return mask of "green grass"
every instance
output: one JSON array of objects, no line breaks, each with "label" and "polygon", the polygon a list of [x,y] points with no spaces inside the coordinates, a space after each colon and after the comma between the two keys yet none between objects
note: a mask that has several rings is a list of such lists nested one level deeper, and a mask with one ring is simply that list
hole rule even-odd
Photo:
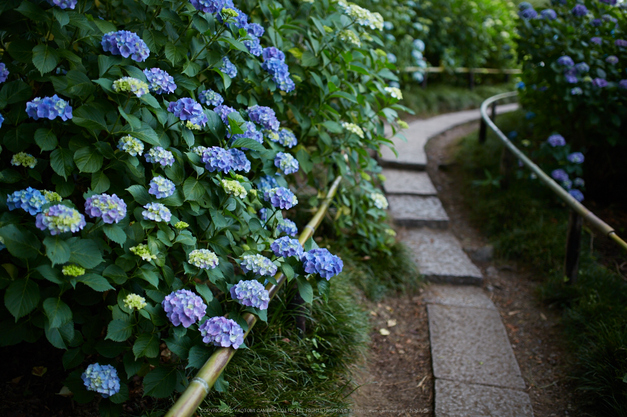
[{"label": "green grass", "polygon": [[[564,205],[536,180],[529,179],[528,171],[514,169],[509,187],[504,188],[487,179],[500,179],[499,164],[502,147],[495,135],[489,135],[485,145],[478,144],[477,133],[463,139],[456,157],[464,179],[465,198],[473,220],[494,242],[498,256],[533,266],[538,276],[543,280],[538,289],[539,296],[545,303],[557,305],[563,310],[564,335],[570,345],[576,359],[576,372],[573,376],[580,391],[585,394],[583,404],[589,406],[591,415],[627,417],[627,282],[619,275],[603,266],[598,260],[598,254],[589,252],[589,237],[585,232],[578,281],[573,285],[565,285],[563,278],[563,267],[568,211]],[[519,124],[523,118],[522,111],[498,117],[497,123],[503,132],[514,130],[524,132],[526,127]]]}]

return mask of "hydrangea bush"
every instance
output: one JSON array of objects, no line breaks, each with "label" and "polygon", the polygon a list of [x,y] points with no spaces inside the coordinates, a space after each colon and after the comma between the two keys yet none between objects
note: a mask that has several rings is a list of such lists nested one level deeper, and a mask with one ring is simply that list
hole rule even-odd
[{"label": "hydrangea bush", "polygon": [[[137,375],[143,378],[144,395],[166,397],[185,388],[192,370],[201,366],[215,346],[241,346],[247,327],[241,315],[246,310],[266,320],[265,297],[256,286],[236,287],[241,282],[273,282],[277,270],[296,280],[304,300],[312,301],[311,274],[319,291],[329,291],[327,281],[342,270],[341,260],[327,252],[311,255],[318,248],[311,238],[305,245],[307,255],[280,237],[297,235],[298,225],[286,217],[288,211],[318,206],[318,196],[302,192],[306,185],[323,191],[338,174],[344,175],[341,199],[351,199],[348,212],[345,200],[335,203],[338,236],[367,236],[363,250],[384,249],[389,237],[381,208],[372,217],[373,202],[362,199],[363,190],[376,191],[369,173],[380,170],[369,153],[390,142],[383,137],[383,119],[397,127],[398,93],[389,87],[398,79],[380,40],[380,18],[367,10],[354,8],[351,3],[254,1],[173,0],[133,2],[8,0],[0,4],[2,43],[0,54],[0,160],[0,237],[5,246],[0,252],[0,285],[5,305],[0,311],[1,344],[8,345],[45,337],[54,347],[66,350],[62,361],[69,374],[66,383],[77,401],[88,402],[99,393],[101,410],[115,416],[129,397],[128,381]],[[350,29],[362,39],[359,46],[341,41],[338,33]],[[342,128],[342,122],[357,126],[361,134]]]}]

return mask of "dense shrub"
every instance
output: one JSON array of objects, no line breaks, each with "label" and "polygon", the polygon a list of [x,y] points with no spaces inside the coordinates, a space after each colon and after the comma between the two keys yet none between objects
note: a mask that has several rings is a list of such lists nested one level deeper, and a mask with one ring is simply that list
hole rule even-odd
[{"label": "dense shrub", "polygon": [[[4,346],[46,338],[53,346],[66,350],[62,364],[71,372],[67,382],[77,401],[89,401],[99,392],[106,410],[128,399],[128,380],[139,374],[146,396],[165,397],[184,388],[191,373],[205,361],[215,345],[240,345],[244,310],[266,319],[266,294],[252,283],[242,287],[239,281],[270,281],[277,270],[298,281],[304,299],[312,300],[311,286],[304,277],[316,272],[319,289],[328,290],[327,280],[341,269],[341,260],[324,250],[312,252],[303,265],[288,241],[271,248],[276,237],[296,234],[296,226],[283,216],[284,210],[317,204],[317,195],[294,195],[289,184],[323,189],[340,173],[349,187],[375,191],[367,173],[378,169],[368,150],[375,152],[384,141],[382,118],[396,126],[398,94],[386,84],[397,79],[375,32],[382,24],[381,17],[348,3],[255,1],[143,0],[67,0],[33,1],[11,0],[0,3],[2,152],[0,236],[7,248],[0,253],[0,284],[5,302],[0,309],[1,342]],[[374,202],[357,199],[352,209],[338,214],[362,220],[340,234],[345,240],[356,234],[368,236],[367,250],[384,249],[390,240],[385,223],[364,221],[385,217]],[[84,373],[86,366],[96,362],[103,366]],[[299,182],[285,176],[297,172]],[[311,240],[305,249],[316,249]]]}]

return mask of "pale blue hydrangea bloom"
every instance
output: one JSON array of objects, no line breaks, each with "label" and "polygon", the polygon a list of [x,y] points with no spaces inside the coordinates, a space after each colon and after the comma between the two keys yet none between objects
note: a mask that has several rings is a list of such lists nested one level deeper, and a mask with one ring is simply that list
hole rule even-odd
[{"label": "pale blue hydrangea bloom", "polygon": [[326,248],[319,248],[313,249],[304,253],[303,257],[301,258],[305,272],[309,274],[318,274],[323,278],[328,280],[342,271],[343,267],[343,263],[340,258],[331,254]]},{"label": "pale blue hydrangea bloom", "polygon": [[254,123],[250,122],[245,122],[242,127],[245,133],[239,134],[235,134],[231,136],[232,143],[238,139],[245,138],[252,139],[261,144],[263,144],[263,134],[259,131]]},{"label": "pale blue hydrangea bloom", "polygon": [[139,140],[129,135],[120,138],[118,145],[118,149],[122,150],[122,151],[126,152],[132,156],[141,156],[144,150],[144,144]]},{"label": "pale blue hydrangea bloom", "polygon": [[49,230],[52,235],[68,232],[75,233],[83,229],[86,224],[84,215],[80,214],[77,210],[60,204],[49,207],[36,215],[36,226],[41,230]]},{"label": "pale blue hydrangea bloom", "polygon": [[135,33],[128,31],[121,30],[116,32],[110,32],[104,35],[101,41],[101,44],[105,52],[111,52],[112,55],[120,55],[126,58],[131,57],[131,59],[137,62],[143,62],[148,58],[150,51],[145,42]]},{"label": "pale blue hydrangea bloom", "polygon": [[244,332],[240,326],[234,321],[221,316],[209,318],[199,326],[199,330],[203,338],[203,342],[207,344],[213,344],[214,346],[225,347],[231,347],[234,349],[238,349],[243,343]]},{"label": "pale blue hydrangea bloom", "polygon": [[101,365],[96,363],[94,364],[90,364],[81,376],[81,378],[87,390],[96,392],[101,394],[104,399],[114,395],[120,391],[120,380],[118,376],[117,371],[112,365]]},{"label": "pale blue hydrangea bloom", "polygon": [[157,163],[164,167],[168,167],[173,165],[175,161],[173,154],[169,151],[159,146],[157,146],[150,149],[148,153],[145,156],[146,161],[150,163]]},{"label": "pale blue hydrangea bloom", "polygon": [[160,203],[149,203],[143,206],[145,210],[141,212],[145,220],[151,220],[157,222],[169,222],[171,218],[171,213],[169,209],[164,205]]},{"label": "pale blue hydrangea bloom", "polygon": [[566,142],[563,136],[558,134],[552,134],[547,140],[547,142],[553,147],[559,147],[563,146],[567,143]]},{"label": "pale blue hydrangea bloom", "polygon": [[152,68],[150,69],[144,69],[144,73],[146,76],[149,85],[149,89],[156,94],[161,94],[174,93],[177,87],[173,77],[165,71],[158,68]]},{"label": "pale blue hydrangea bloom", "polygon": [[234,163],[233,154],[227,150],[220,147],[214,146],[205,150],[202,155],[202,162],[206,163],[205,168],[210,172],[219,171],[226,174],[231,170]]},{"label": "pale blue hydrangea bloom", "polygon": [[261,177],[258,181],[258,187],[260,191],[264,192],[270,190],[270,189],[278,187],[278,183],[276,179],[274,177],[268,176],[263,176],[265,177]]},{"label": "pale blue hydrangea bloom", "polygon": [[72,118],[72,108],[67,101],[60,98],[56,94],[51,97],[38,97],[27,103],[26,108],[26,112],[28,116],[36,120],[40,118],[45,118],[52,120],[59,116],[64,122]]},{"label": "pale blue hydrangea bloom", "polygon": [[198,98],[201,103],[206,105],[217,106],[221,105],[224,101],[223,97],[218,93],[210,89],[208,90],[204,90],[199,93]]},{"label": "pale blue hydrangea bloom", "polygon": [[210,13],[214,14],[220,12],[224,8],[234,8],[233,0],[190,0],[190,3],[198,10],[206,13]]},{"label": "pale blue hydrangea bloom", "polygon": [[567,160],[572,163],[579,164],[583,163],[584,161],[584,155],[580,152],[576,152],[572,153],[567,156]]},{"label": "pale blue hydrangea bloom", "polygon": [[581,202],[584,200],[584,196],[582,192],[580,190],[574,189],[572,189],[568,191],[570,195],[574,198],[579,202]]},{"label": "pale blue hydrangea bloom", "polygon": [[241,280],[234,286],[230,290],[231,297],[241,305],[253,307],[262,310],[267,310],[270,299],[268,292],[261,283],[255,280],[243,281],[245,280]]},{"label": "pale blue hydrangea bloom", "polygon": [[278,152],[274,160],[274,165],[281,170],[283,174],[287,175],[298,172],[299,168],[299,164],[297,160],[291,155],[283,152]]},{"label": "pale blue hydrangea bloom", "polygon": [[177,291],[173,292],[166,296],[162,302],[162,306],[168,319],[175,327],[181,324],[186,328],[199,321],[204,317],[207,307],[201,297],[186,289],[182,289]]},{"label": "pale blue hydrangea bloom", "polygon": [[136,95],[137,98],[149,93],[149,87],[147,83],[135,78],[131,77],[123,77],[113,82],[112,87],[114,91],[119,92],[127,92],[132,93]]},{"label": "pale blue hydrangea bloom", "polygon": [[4,83],[7,79],[9,74],[9,72],[6,68],[6,66],[4,63],[0,63],[0,83]]},{"label": "pale blue hydrangea bloom", "polygon": [[256,105],[248,108],[247,110],[250,120],[259,125],[264,129],[267,129],[275,132],[279,130],[280,124],[275,114],[274,110],[268,107]]},{"label": "pale blue hydrangea bloom", "polygon": [[268,276],[274,275],[277,271],[277,266],[269,259],[259,254],[253,255],[244,255],[240,264],[241,268],[246,273],[252,271],[255,275]]},{"label": "pale blue hydrangea bloom", "polygon": [[189,253],[188,258],[188,263],[199,268],[204,269],[213,269],[218,266],[219,260],[215,253],[207,249],[195,249]]},{"label": "pale blue hydrangea bloom", "polygon": [[125,217],[127,213],[127,208],[126,203],[115,194],[111,195],[105,194],[96,194],[98,195],[93,195],[86,200],[85,205],[85,210],[86,214],[93,218],[98,217],[102,218],[104,223],[109,224],[117,223]]},{"label": "pale blue hydrangea bloom", "polygon": [[298,204],[298,200],[292,191],[284,187],[277,187],[269,190],[265,191],[263,197],[265,201],[269,201],[272,205],[274,207],[282,209],[289,209]]},{"label": "pale blue hydrangea bloom", "polygon": [[10,211],[21,208],[33,216],[41,212],[42,206],[47,202],[43,194],[39,190],[28,187],[27,189],[16,191],[7,196],[7,206]]},{"label": "pale blue hydrangea bloom", "polygon": [[237,69],[235,65],[230,61],[228,57],[224,56],[222,60],[223,64],[219,69],[223,73],[231,78],[233,78],[237,76]]},{"label": "pale blue hydrangea bloom", "polygon": [[559,182],[563,182],[569,180],[569,177],[567,173],[562,169],[556,169],[551,172],[551,177],[555,180]]},{"label": "pale blue hydrangea bloom", "polygon": [[282,145],[288,148],[291,148],[297,145],[298,141],[293,131],[287,128],[280,128],[278,133],[278,137],[277,141]]},{"label": "pale blue hydrangea bloom", "polygon": [[285,258],[293,256],[299,259],[303,256],[303,249],[298,240],[285,236],[275,240],[271,245],[272,250],[276,256]]},{"label": "pale blue hydrangea bloom", "polygon": [[158,199],[167,198],[174,194],[176,188],[174,183],[170,180],[162,176],[156,176],[150,181],[149,186],[150,186],[148,192],[153,195]]},{"label": "pale blue hydrangea bloom", "polygon": [[203,126],[205,126],[208,121],[207,117],[204,113],[202,106],[194,100],[190,98],[182,98],[174,102],[170,102],[168,106],[168,111],[172,113],[182,121],[189,121],[193,124]]},{"label": "pale blue hydrangea bloom", "polygon": [[296,225],[292,220],[288,219],[283,219],[278,222],[277,229],[280,233],[284,233],[289,236],[293,237],[297,235],[298,231],[298,229]]}]

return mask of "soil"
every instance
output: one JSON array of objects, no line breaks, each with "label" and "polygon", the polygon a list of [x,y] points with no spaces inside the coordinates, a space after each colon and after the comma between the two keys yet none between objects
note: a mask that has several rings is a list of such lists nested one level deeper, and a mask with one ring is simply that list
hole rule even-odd
[{"label": "soil", "polygon": [[[535,293],[541,279],[528,266],[513,262],[504,262],[485,255],[490,252],[489,242],[470,221],[461,193],[461,173],[454,163],[455,147],[459,140],[478,128],[478,123],[471,123],[450,130],[430,140],[426,147],[428,159],[427,170],[450,219],[450,229],[485,276],[483,286],[498,309],[508,334],[531,400],[535,417],[572,416],[588,415],[577,406],[574,386],[568,378],[572,361],[563,338],[559,312],[541,303]],[[372,414],[358,410],[400,410],[396,413],[384,413],[390,415],[434,415],[434,381],[431,364],[427,314],[422,294],[402,294],[386,298],[372,309],[372,336],[371,354],[359,380],[363,385],[353,396],[357,416]],[[382,336],[379,332],[390,318],[398,320],[396,326],[390,329],[390,336]]]}]

